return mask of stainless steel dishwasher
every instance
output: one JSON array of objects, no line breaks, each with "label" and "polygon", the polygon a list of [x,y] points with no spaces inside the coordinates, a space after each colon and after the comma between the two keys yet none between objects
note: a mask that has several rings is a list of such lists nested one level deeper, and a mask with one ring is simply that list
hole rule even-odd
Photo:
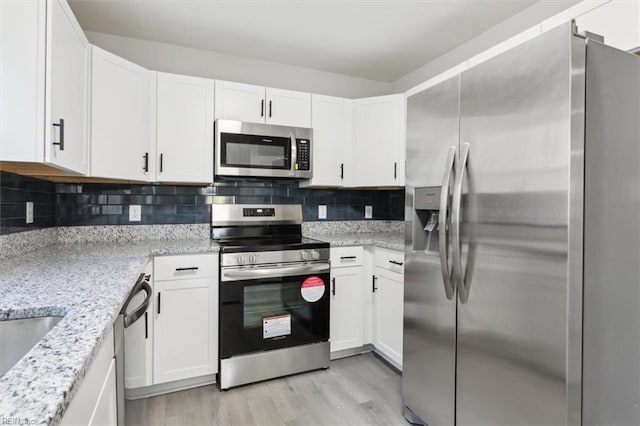
[{"label": "stainless steel dishwasher", "polygon": [[[127,297],[119,316],[114,323],[114,353],[116,372],[117,412],[117,426],[125,426],[124,372],[124,329],[129,327],[142,317],[147,310],[152,297],[152,289],[150,283],[150,275],[141,273],[133,288]],[[132,310],[129,309],[129,305],[134,298],[141,292],[145,292],[145,297],[142,303]]]}]

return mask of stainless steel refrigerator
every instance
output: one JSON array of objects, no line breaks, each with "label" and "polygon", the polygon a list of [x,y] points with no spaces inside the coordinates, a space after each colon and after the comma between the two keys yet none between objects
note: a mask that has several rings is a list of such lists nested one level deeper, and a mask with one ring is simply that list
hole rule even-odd
[{"label": "stainless steel refrigerator", "polygon": [[640,57],[608,47],[597,41],[578,36],[571,24],[554,29],[407,99],[407,133],[406,240],[404,343],[402,388],[406,419],[431,425],[640,425],[640,144]]}]

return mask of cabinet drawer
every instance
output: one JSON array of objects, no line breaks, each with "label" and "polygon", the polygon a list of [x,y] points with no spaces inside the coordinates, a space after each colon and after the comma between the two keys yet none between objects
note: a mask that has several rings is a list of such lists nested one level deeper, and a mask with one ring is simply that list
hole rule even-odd
[{"label": "cabinet drawer", "polygon": [[173,280],[200,278],[217,277],[218,269],[218,254],[199,254],[195,255],[158,256],[154,260],[154,281]]},{"label": "cabinet drawer", "polygon": [[400,273],[404,273],[404,253],[397,251],[380,248],[375,248],[374,261],[375,266],[384,269],[394,272]]},{"label": "cabinet drawer", "polygon": [[362,246],[358,246],[354,247],[345,247],[331,248],[330,251],[331,268],[335,268],[355,266],[359,266],[363,264],[363,258],[364,252]]}]

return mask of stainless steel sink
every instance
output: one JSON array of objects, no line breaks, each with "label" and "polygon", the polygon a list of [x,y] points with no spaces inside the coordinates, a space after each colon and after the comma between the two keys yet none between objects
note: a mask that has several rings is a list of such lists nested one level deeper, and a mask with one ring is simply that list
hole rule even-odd
[{"label": "stainless steel sink", "polygon": [[11,368],[53,328],[63,317],[59,316],[50,316],[46,317],[42,317],[4,321],[0,321],[0,378]]}]

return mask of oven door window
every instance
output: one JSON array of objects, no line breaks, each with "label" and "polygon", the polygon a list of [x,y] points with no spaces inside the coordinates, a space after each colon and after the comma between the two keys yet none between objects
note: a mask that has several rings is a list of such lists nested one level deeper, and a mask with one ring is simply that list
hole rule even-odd
[{"label": "oven door window", "polygon": [[286,277],[221,283],[220,344],[220,352],[221,358],[247,353],[325,341],[329,339],[329,315],[328,274],[314,275],[313,280],[321,280],[324,293],[317,297],[320,293],[316,292],[314,297],[304,297],[303,284],[309,276]]},{"label": "oven door window", "polygon": [[221,133],[221,166],[247,168],[276,169],[287,170],[291,168],[291,139],[282,137],[272,137],[249,135]]}]

